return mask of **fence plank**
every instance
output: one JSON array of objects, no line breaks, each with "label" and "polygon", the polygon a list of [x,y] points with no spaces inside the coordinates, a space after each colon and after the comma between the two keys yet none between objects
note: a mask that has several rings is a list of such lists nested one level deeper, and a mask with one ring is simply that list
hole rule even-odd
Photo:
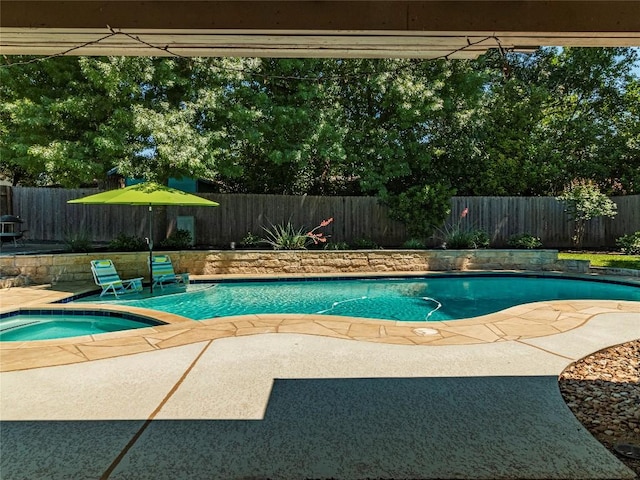
[{"label": "fence plank", "polygon": [[[359,239],[370,240],[382,246],[398,246],[408,239],[404,226],[388,218],[387,209],[373,197],[335,197],[232,194],[199,194],[204,197],[220,203],[220,207],[163,207],[154,209],[154,237],[157,242],[175,230],[176,216],[194,216],[196,228],[196,244],[214,247],[226,246],[232,241],[238,243],[249,233],[264,237],[264,228],[290,221],[297,228],[311,229],[327,218],[334,217],[334,222],[321,231],[331,236],[331,241],[351,243]],[[96,189],[80,189],[70,190],[46,188],[10,187],[13,201],[13,213],[25,219],[31,241],[60,241],[79,232],[86,232],[94,242],[107,242],[122,233],[146,238],[148,230],[148,207],[134,206],[107,206],[66,204],[69,200],[97,193]],[[566,248],[571,246],[572,227],[561,203],[552,197],[454,197],[451,201],[451,212],[447,220],[450,225],[460,223],[463,227],[483,229],[489,234],[494,246],[505,246],[510,234],[527,233],[540,237],[546,248]],[[616,239],[625,234],[640,230],[640,195],[611,198],[618,205],[618,215],[613,219],[595,219],[587,224],[584,246],[589,248],[614,247]],[[460,218],[460,213],[468,206],[469,212],[465,218]]]}]

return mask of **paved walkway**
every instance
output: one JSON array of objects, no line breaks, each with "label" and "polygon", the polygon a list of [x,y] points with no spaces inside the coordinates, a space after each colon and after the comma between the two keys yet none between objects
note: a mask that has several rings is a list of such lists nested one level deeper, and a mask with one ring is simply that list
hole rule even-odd
[{"label": "paved walkway", "polygon": [[[556,378],[572,361],[605,347],[640,337],[640,305],[636,302],[598,303],[592,306],[550,302],[507,314],[535,330],[509,338],[504,325],[519,325],[502,317],[478,323],[439,325],[436,340],[397,345],[396,338],[429,338],[433,336],[394,330],[399,327],[361,321],[325,326],[332,334],[318,330],[317,318],[281,319],[278,324],[256,325],[261,319],[231,321],[223,329],[215,321],[157,341],[158,332],[141,336],[150,349],[140,352],[123,350],[122,337],[114,338],[119,354],[89,356],[88,351],[110,350],[109,342],[93,339],[52,347],[70,350],[79,360],[61,363],[43,347],[1,348],[2,369],[13,370],[0,374],[1,478],[222,479],[245,478],[396,478],[631,479],[635,476],[579,424],[561,399]],[[36,291],[29,288],[21,304],[39,305]],[[495,337],[468,336],[487,327]],[[40,288],[41,299],[63,294]],[[441,341],[462,336],[472,340],[457,344]],[[162,341],[184,335],[173,347]],[[227,333],[201,338],[202,331]],[[555,324],[553,332],[537,329]],[[457,326],[473,330],[448,332]],[[3,309],[8,297],[0,291]],[[572,317],[581,320],[566,328]]]}]

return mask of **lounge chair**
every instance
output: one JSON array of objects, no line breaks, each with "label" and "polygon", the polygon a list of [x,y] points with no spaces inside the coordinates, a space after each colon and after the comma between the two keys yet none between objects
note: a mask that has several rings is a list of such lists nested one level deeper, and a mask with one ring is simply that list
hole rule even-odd
[{"label": "lounge chair", "polygon": [[95,283],[102,288],[101,297],[108,293],[112,293],[117,298],[119,294],[133,293],[142,291],[143,288],[142,283],[143,277],[125,280],[122,280],[116,270],[112,261],[108,259],[103,260],[91,260],[91,268]]},{"label": "lounge chair", "polygon": [[172,261],[168,255],[154,255],[152,258],[152,265],[151,269],[153,278],[153,286],[159,285],[163,289],[165,284],[181,284],[186,286],[189,282],[189,273],[182,273],[176,274],[173,267]]}]

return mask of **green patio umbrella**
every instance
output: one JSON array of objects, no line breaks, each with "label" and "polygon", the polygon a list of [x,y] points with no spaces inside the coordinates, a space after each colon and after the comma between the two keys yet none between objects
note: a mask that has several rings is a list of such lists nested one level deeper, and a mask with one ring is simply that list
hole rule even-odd
[{"label": "green patio umbrella", "polygon": [[152,237],[153,225],[153,206],[218,206],[218,203],[203,198],[183,191],[152,182],[143,182],[126,188],[111,190],[81,198],[68,201],[67,203],[76,204],[119,205],[138,205],[149,206],[149,236],[147,240],[149,248],[149,270],[151,289],[153,294],[153,285],[151,267],[153,252],[153,241]]}]

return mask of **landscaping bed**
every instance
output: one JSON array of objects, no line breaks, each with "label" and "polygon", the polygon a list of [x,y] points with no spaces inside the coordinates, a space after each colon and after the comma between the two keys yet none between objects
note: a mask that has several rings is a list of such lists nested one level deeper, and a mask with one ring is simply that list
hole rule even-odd
[{"label": "landscaping bed", "polygon": [[614,447],[618,444],[629,444],[640,447],[640,367],[640,339],[602,350],[586,357],[573,364],[562,373],[559,379],[560,390],[567,404],[577,418],[591,434],[640,477],[640,459],[635,459],[619,454]]}]

